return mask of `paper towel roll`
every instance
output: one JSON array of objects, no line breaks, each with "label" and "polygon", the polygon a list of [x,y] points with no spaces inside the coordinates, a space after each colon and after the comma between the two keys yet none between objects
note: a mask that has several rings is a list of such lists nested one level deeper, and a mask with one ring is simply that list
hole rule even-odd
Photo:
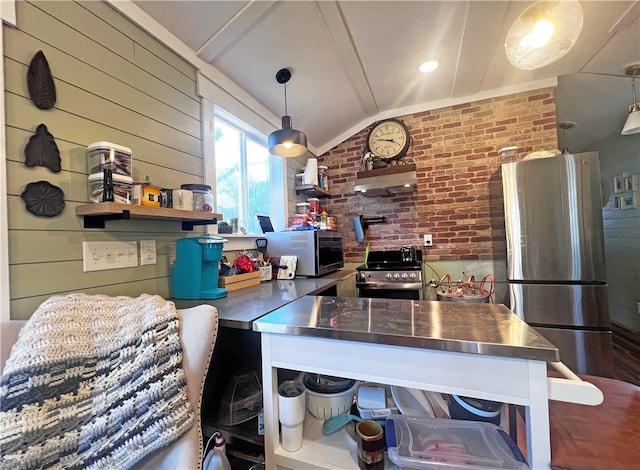
[{"label": "paper towel roll", "polygon": [[304,173],[304,184],[318,185],[318,166],[316,158],[308,158]]}]

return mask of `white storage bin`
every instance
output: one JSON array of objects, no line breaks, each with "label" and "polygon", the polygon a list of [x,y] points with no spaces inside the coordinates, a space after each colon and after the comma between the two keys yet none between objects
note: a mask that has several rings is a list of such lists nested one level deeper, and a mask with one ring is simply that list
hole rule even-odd
[{"label": "white storage bin", "polygon": [[[129,177],[114,173],[112,176],[114,189],[114,202],[129,204],[131,199],[133,179]],[[102,202],[103,194],[103,173],[101,172],[90,175],[88,179],[89,191],[89,200],[94,203]]]},{"label": "white storage bin", "polygon": [[112,167],[113,175],[117,174],[129,177],[132,177],[132,150],[126,147],[103,141],[90,144],[87,148],[88,162],[88,170],[89,175],[93,175],[103,171],[106,165],[110,163],[113,156]]}]

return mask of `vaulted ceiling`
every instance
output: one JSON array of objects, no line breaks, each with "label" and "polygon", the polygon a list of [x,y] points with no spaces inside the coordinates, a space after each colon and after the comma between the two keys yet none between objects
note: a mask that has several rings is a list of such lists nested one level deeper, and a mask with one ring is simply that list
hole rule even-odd
[{"label": "vaulted ceiling", "polygon": [[[276,117],[276,125],[284,110],[284,89],[274,78],[279,68],[289,67],[293,75],[287,86],[288,113],[293,117],[293,127],[307,133],[311,150],[319,154],[379,119],[440,107],[558,81],[558,121],[575,121],[578,125],[566,134],[573,151],[587,150],[590,144],[622,128],[631,101],[631,81],[622,70],[627,63],[640,62],[640,1],[582,1],[584,25],[576,46],[557,62],[533,71],[518,70],[509,63],[504,52],[505,37],[514,19],[533,2],[524,1],[145,1],[133,2],[194,52]],[[437,59],[441,64],[435,72],[422,75],[417,67],[427,59]]]}]

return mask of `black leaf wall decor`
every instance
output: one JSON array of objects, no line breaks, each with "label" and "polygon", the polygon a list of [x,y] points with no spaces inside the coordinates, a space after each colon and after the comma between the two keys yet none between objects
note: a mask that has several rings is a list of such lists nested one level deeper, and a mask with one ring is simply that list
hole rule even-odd
[{"label": "black leaf wall decor", "polygon": [[63,211],[65,206],[64,197],[64,192],[58,187],[53,185],[46,181],[37,181],[39,182],[28,183],[20,198],[25,202],[27,211],[38,217],[53,217],[58,215]]},{"label": "black leaf wall decor", "polygon": [[41,124],[36,128],[36,132],[30,138],[25,148],[25,164],[27,167],[44,166],[51,170],[52,172],[57,173],[61,171],[61,162],[60,153],[55,141],[54,137],[48,130],[45,124]]},{"label": "black leaf wall decor", "polygon": [[56,93],[54,81],[50,71],[49,65],[41,49],[35,54],[30,63],[27,74],[27,80],[28,88],[32,102],[40,109],[49,109],[53,108],[56,102]]}]

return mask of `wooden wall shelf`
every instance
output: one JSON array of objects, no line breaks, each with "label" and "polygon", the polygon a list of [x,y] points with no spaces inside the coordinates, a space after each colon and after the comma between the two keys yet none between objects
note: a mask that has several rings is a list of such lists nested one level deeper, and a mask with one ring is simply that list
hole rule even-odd
[{"label": "wooden wall shelf", "polygon": [[168,208],[137,205],[124,204],[112,202],[103,202],[99,203],[85,204],[76,207],[76,215],[84,218],[84,228],[105,228],[105,222],[108,220],[125,220],[137,218],[146,219],[182,221],[182,230],[193,230],[193,226],[200,225],[216,224],[218,220],[222,220],[222,214],[188,211]]},{"label": "wooden wall shelf", "polygon": [[306,185],[296,185],[295,190],[297,195],[303,194],[309,197],[328,197],[330,196],[329,192],[322,188],[316,185],[308,184]]},{"label": "wooden wall shelf", "polygon": [[383,176],[393,174],[401,173],[405,173],[413,171],[416,171],[416,167],[415,163],[408,163],[410,164],[398,165],[391,165],[383,168],[379,168],[370,170],[365,170],[357,172],[357,179],[373,177],[378,176]]}]

